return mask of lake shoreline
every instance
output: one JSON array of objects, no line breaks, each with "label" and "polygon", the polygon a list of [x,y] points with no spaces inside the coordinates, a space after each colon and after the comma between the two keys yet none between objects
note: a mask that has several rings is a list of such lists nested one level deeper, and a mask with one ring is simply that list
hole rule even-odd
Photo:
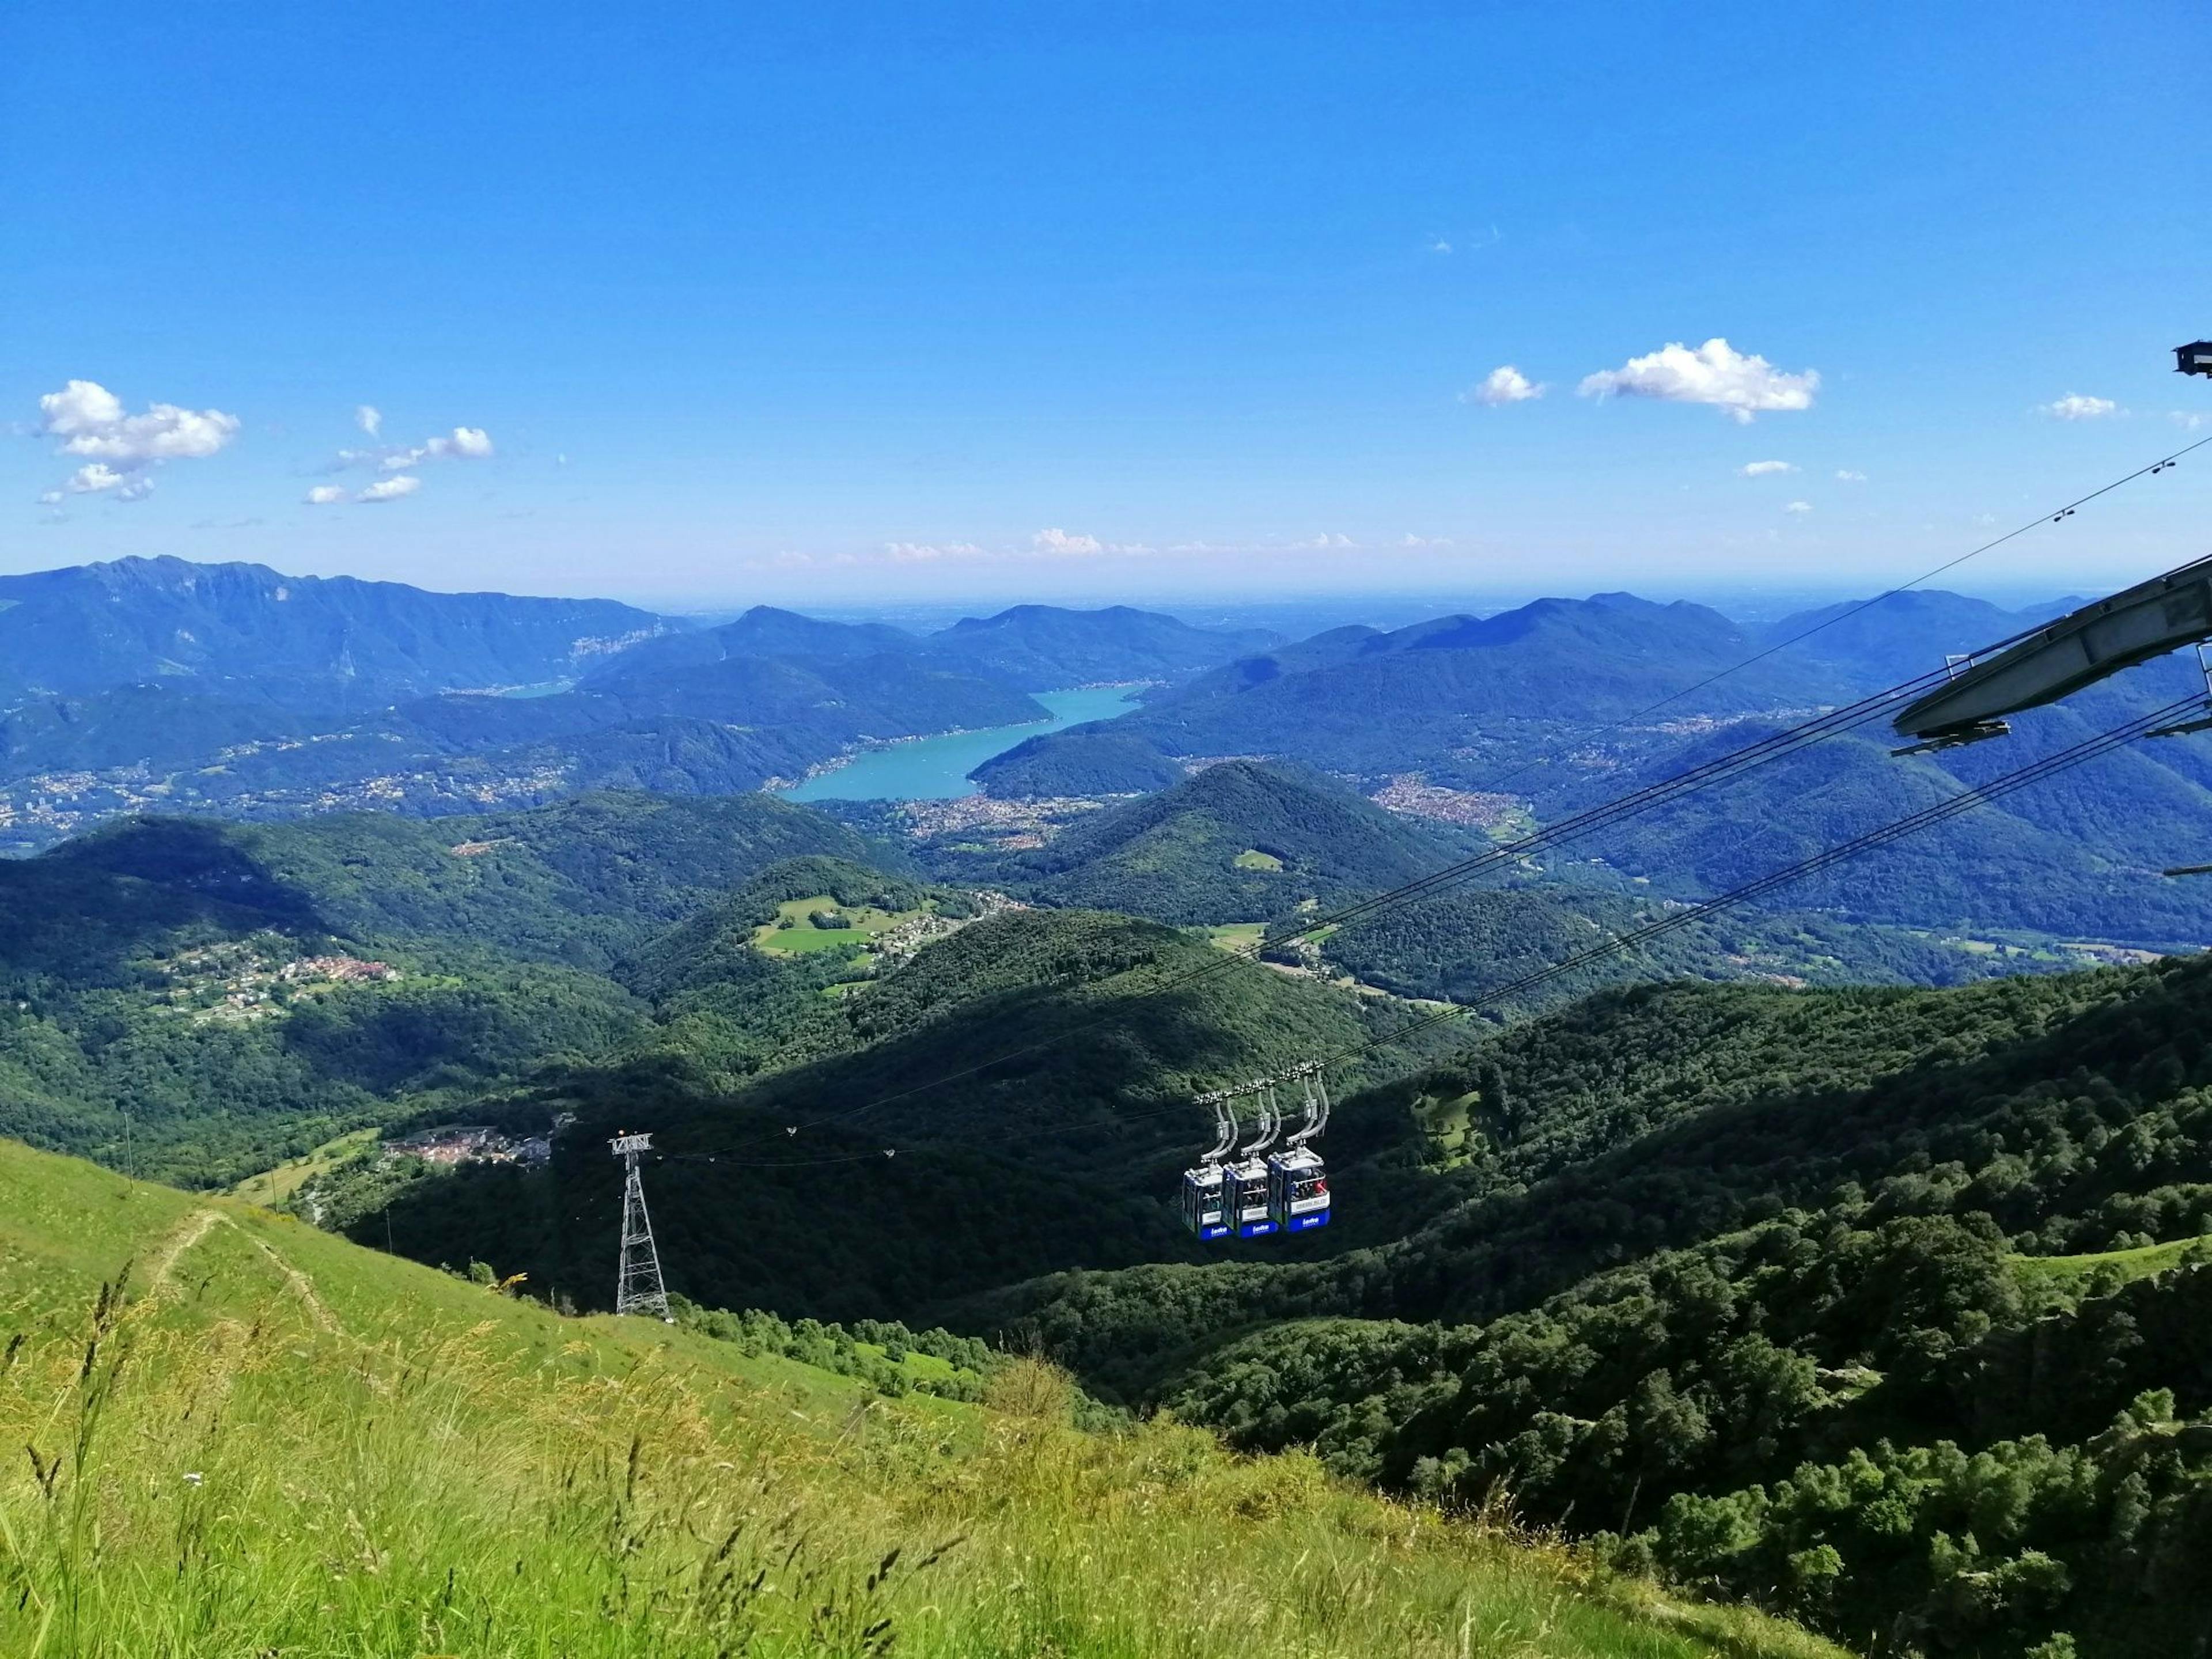
[{"label": "lake shoreline", "polygon": [[1119,717],[1137,707],[1136,694],[1151,683],[1126,682],[1065,688],[1031,694],[1050,711],[1048,719],[1017,725],[888,738],[860,745],[810,769],[801,781],[768,790],[786,800],[852,799],[910,800],[957,799],[981,792],[965,775],[988,760],[1044,732]]}]

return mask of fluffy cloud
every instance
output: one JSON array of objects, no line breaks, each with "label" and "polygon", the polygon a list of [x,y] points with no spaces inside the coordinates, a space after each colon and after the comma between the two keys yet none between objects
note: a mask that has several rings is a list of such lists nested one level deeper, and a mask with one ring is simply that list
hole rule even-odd
[{"label": "fluffy cloud", "polygon": [[1431,238],[1429,245],[1430,252],[1440,254],[1450,254],[1453,251],[1453,245],[1447,239],[1439,236]]},{"label": "fluffy cloud", "polygon": [[1409,532],[1402,537],[1397,544],[1402,548],[1410,549],[1425,549],[1444,548],[1453,545],[1451,538],[1440,537],[1424,537]]},{"label": "fluffy cloud", "polygon": [[1107,545],[1093,536],[1084,534],[1071,534],[1058,527],[1051,527],[1035,532],[1030,538],[1030,546],[1034,551],[1056,556],[1079,556],[1095,555],[1109,550]]},{"label": "fluffy cloud", "polygon": [[1547,387],[1543,384],[1532,382],[1514,366],[1507,363],[1493,369],[1480,383],[1460,394],[1460,401],[1493,408],[1541,398]]},{"label": "fluffy cloud", "polygon": [[343,487],[336,485],[318,485],[309,489],[304,498],[304,503],[312,506],[325,506],[337,503],[346,500],[347,493]]},{"label": "fluffy cloud", "polygon": [[1358,544],[1343,533],[1321,532],[1310,538],[1288,544],[1292,549],[1318,550],[1351,550],[1358,547]]},{"label": "fluffy cloud", "polygon": [[1739,475],[1749,478],[1797,472],[1800,469],[1794,464],[1778,459],[1771,459],[1751,462],[1738,469]]},{"label": "fluffy cloud", "polygon": [[1810,514],[1814,510],[1813,505],[1808,501],[1802,500],[1794,500],[1785,504],[1784,510],[1790,514],[1799,515]]},{"label": "fluffy cloud", "polygon": [[64,489],[71,494],[91,494],[117,490],[129,481],[127,476],[113,470],[104,463],[95,462],[81,468],[64,482]]},{"label": "fluffy cloud", "polygon": [[[434,435],[418,444],[339,449],[326,470],[334,473],[362,467],[393,476],[385,482],[398,483],[405,473],[404,488],[385,490],[374,485],[351,497],[363,502],[393,500],[420,489],[420,481],[408,471],[430,460],[481,460],[495,453],[494,443],[484,428],[458,426],[447,434]],[[380,434],[383,416],[371,405],[362,405],[356,410],[356,423],[372,436]],[[342,493],[325,498],[335,501]]]},{"label": "fluffy cloud", "polygon": [[357,502],[370,504],[400,499],[412,495],[421,489],[421,480],[414,476],[400,475],[380,479],[360,491],[353,499]]},{"label": "fluffy cloud", "polygon": [[486,430],[457,426],[450,434],[430,437],[421,445],[377,451],[341,451],[341,459],[351,464],[363,464],[372,459],[382,471],[398,471],[428,459],[481,459],[494,454],[494,447]]},{"label": "fluffy cloud", "polygon": [[1867,481],[1868,475],[1863,471],[1848,469],[1839,469],[1833,475],[1838,481],[1854,483],[1863,483]]},{"label": "fluffy cloud", "polygon": [[1724,338],[1716,337],[1693,350],[1680,343],[1670,343],[1656,352],[1630,359],[1621,368],[1595,373],[1583,379],[1577,391],[1587,398],[1638,397],[1717,406],[1741,423],[1749,423],[1757,413],[1802,410],[1810,408],[1820,385],[1820,374],[1811,368],[1796,374],[1780,371],[1762,356],[1737,352]]},{"label": "fluffy cloud", "polygon": [[2170,412],[2172,420],[2186,430],[2196,431],[2205,424],[2207,416],[2202,413],[2176,410]]},{"label": "fluffy cloud", "polygon": [[172,404],[153,403],[143,413],[131,415],[115,395],[94,381],[71,379],[60,391],[41,396],[40,433],[56,439],[59,453],[87,459],[88,464],[39,497],[46,505],[58,503],[64,494],[100,494],[121,502],[144,499],[155,488],[150,469],[169,460],[207,458],[224,448],[240,429],[240,418],[217,410],[193,410]]},{"label": "fluffy cloud", "polygon": [[2110,417],[2121,412],[2116,402],[2106,398],[2071,393],[2041,406],[2039,411],[2052,418],[2071,422]]},{"label": "fluffy cloud", "polygon": [[128,415],[116,397],[95,382],[71,380],[62,391],[40,397],[41,430],[61,440],[61,452],[117,464],[125,469],[142,467],[155,461],[210,457],[228,444],[241,427],[238,417],[214,410],[195,411],[171,404],[152,404],[143,414]]}]

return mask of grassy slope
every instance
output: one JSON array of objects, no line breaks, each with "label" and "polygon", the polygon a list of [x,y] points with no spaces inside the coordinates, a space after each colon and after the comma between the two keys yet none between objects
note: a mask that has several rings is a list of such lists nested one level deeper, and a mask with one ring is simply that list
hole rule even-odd
[{"label": "grassy slope", "polygon": [[2025,1287],[2045,1285],[2076,1293],[2087,1288],[2102,1267],[2116,1269],[2118,1285],[2157,1275],[2179,1266],[2193,1253],[2212,1245],[2212,1239],[2186,1239],[2117,1250],[2052,1256],[2015,1256],[2010,1260],[2013,1269]]},{"label": "grassy slope", "polygon": [[[190,1659],[253,1652],[314,1656],[842,1654],[1162,1656],[1283,1650],[1304,1655],[1820,1656],[1834,1650],[1748,1615],[1668,1607],[1636,1588],[1589,1580],[1559,1553],[1394,1506],[1331,1483],[1307,1457],[1234,1461],[1195,1431],[1158,1425],[1109,1440],[1066,1427],[1065,1387],[1042,1367],[1013,1367],[990,1410],[870,1399],[848,1382],[639,1321],[570,1320],[320,1234],[233,1200],[185,1194],[0,1141],[0,1437],[34,1451],[0,1467],[0,1650],[13,1655]],[[128,1260],[130,1295],[102,1313],[103,1291]]]}]

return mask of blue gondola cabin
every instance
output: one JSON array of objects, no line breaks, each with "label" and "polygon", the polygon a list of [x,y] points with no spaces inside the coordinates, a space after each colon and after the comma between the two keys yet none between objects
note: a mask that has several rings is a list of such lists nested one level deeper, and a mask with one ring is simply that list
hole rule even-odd
[{"label": "blue gondola cabin", "polygon": [[1331,1214],[1331,1200],[1324,1162],[1306,1146],[1297,1146],[1267,1159],[1267,1212],[1276,1226],[1285,1231],[1308,1231],[1327,1225]]}]

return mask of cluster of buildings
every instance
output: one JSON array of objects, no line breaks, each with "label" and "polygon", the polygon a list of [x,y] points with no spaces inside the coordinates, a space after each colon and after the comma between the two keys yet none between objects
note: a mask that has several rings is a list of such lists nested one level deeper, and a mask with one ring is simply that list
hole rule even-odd
[{"label": "cluster of buildings", "polygon": [[514,1138],[487,1126],[444,1126],[382,1142],[381,1151],[386,1158],[412,1157],[434,1164],[453,1167],[466,1164],[506,1164],[528,1167],[540,1166],[550,1160],[550,1139],[547,1136]]}]

